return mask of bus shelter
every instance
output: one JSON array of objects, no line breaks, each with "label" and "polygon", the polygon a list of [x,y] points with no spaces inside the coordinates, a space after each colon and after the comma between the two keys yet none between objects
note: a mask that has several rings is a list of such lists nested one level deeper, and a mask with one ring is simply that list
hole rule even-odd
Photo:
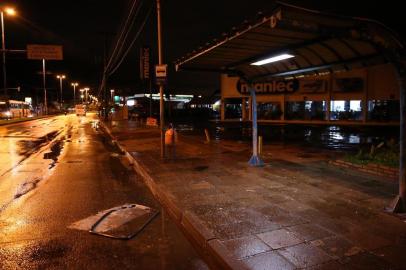
[{"label": "bus shelter", "polygon": [[[333,89],[336,83],[346,89],[355,89],[364,83],[356,77],[342,78],[333,82],[332,77],[339,77],[346,72],[355,73],[377,67],[379,71],[370,74],[369,84],[376,85],[383,79],[395,86],[398,99],[400,135],[399,194],[390,207],[393,212],[406,212],[405,127],[405,101],[406,95],[404,86],[405,70],[404,43],[391,29],[374,20],[336,15],[303,8],[277,1],[270,5],[270,12],[258,15],[256,20],[244,23],[223,36],[208,43],[174,62],[177,70],[218,72],[224,76],[237,77],[236,85],[241,96],[250,100],[250,117],[252,121],[253,143],[253,154],[249,162],[252,166],[261,166],[263,163],[257,153],[257,94],[276,93],[285,95],[304,88],[314,92],[308,95],[316,96],[324,83],[318,82],[326,78],[326,85]],[[346,92],[333,94],[345,96]],[[382,77],[384,73],[394,75]],[[243,108],[247,102],[243,97]],[[328,111],[329,118],[332,112]],[[313,80],[310,84],[308,78]]]}]

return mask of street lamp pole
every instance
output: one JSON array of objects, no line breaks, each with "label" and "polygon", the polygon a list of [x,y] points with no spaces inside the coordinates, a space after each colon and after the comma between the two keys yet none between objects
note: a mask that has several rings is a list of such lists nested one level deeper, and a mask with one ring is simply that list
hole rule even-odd
[{"label": "street lamp pole", "polygon": [[71,82],[71,86],[73,86],[74,97],[73,104],[74,105],[76,105],[76,88],[79,84],[76,82],[72,83]]},{"label": "street lamp pole", "polygon": [[85,103],[88,103],[88,91],[91,89],[87,88],[84,88],[85,92]]},{"label": "street lamp pole", "polygon": [[83,100],[84,94],[83,96],[84,89],[82,89],[84,88],[80,89],[81,95],[81,102],[83,105]]},{"label": "street lamp pole", "polygon": [[4,13],[1,9],[0,14],[1,12],[1,19],[2,37],[2,57],[3,75],[3,83],[4,93],[6,97],[7,95],[7,90],[6,71],[6,58],[5,39],[5,34],[4,17]]},{"label": "street lamp pole", "polygon": [[[161,83],[159,87],[160,95],[160,122],[161,142],[161,158],[165,158],[165,144],[164,123],[164,107],[163,86]],[[161,27],[161,9],[160,0],[157,0],[157,16],[158,46],[158,64],[161,65],[163,61],[162,56],[162,48]]]},{"label": "street lamp pole", "polygon": [[110,90],[111,96],[111,101],[113,105],[114,103],[114,94],[115,90],[113,89]]},{"label": "street lamp pole", "polygon": [[63,90],[63,85],[62,80],[66,78],[66,76],[64,75],[57,75],[57,79],[59,79],[60,83],[60,105],[62,108],[63,98],[62,100]]},{"label": "street lamp pole", "polygon": [[4,15],[4,11],[7,15],[14,16],[16,15],[16,11],[13,8],[7,7],[4,8],[0,8],[1,25],[2,33],[2,56],[3,76],[3,83],[4,93],[6,97],[7,95],[7,88],[6,59],[6,53],[5,34]]},{"label": "street lamp pole", "polygon": [[43,81],[44,97],[44,110],[46,115],[48,114],[47,99],[46,81],[46,63],[45,59],[42,60],[43,68]]}]

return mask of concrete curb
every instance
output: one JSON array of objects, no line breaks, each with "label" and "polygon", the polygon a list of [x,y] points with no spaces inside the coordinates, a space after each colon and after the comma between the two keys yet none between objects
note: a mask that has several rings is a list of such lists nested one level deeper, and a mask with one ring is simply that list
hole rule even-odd
[{"label": "concrete curb", "polygon": [[133,168],[141,177],[151,192],[191,242],[212,269],[227,269],[244,270],[249,268],[239,260],[235,259],[232,255],[216,236],[204,226],[198,217],[188,210],[182,210],[178,206],[170,193],[163,190],[156,182],[148,172],[146,168],[117,142],[117,138],[113,135],[109,128],[100,120],[100,125],[102,129],[110,138],[115,145],[122,151]]},{"label": "concrete curb", "polygon": [[397,181],[399,178],[399,170],[398,168],[394,168],[383,165],[371,163],[365,164],[357,164],[353,163],[343,160],[338,159],[336,160],[331,160],[327,163],[333,166],[344,168],[349,168],[353,170],[375,176],[382,177],[390,181]]}]

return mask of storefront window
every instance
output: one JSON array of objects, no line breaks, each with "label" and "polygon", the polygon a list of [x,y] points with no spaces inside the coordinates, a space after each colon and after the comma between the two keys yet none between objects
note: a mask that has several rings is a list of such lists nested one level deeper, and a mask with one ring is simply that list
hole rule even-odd
[{"label": "storefront window", "polygon": [[230,119],[242,118],[242,108],[241,104],[234,104],[226,103],[225,106],[225,118]]},{"label": "storefront window", "polygon": [[300,102],[287,102],[285,107],[286,111],[285,118],[287,120],[326,120],[326,112],[327,110],[325,101],[302,101]]},{"label": "storefront window", "polygon": [[258,107],[258,119],[263,120],[280,120],[282,115],[281,106],[280,102],[269,102],[265,103],[259,103],[257,109]]},{"label": "storefront window", "polygon": [[400,105],[398,100],[372,100],[368,102],[368,120],[375,121],[398,121],[400,118]]},{"label": "storefront window", "polygon": [[330,120],[362,120],[362,101],[360,100],[333,100],[331,101],[330,110],[331,110],[330,115]]}]

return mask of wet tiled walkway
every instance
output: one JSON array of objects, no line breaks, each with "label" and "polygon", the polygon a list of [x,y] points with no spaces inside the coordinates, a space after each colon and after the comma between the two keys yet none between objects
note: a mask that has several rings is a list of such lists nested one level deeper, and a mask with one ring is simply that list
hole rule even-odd
[{"label": "wet tiled walkway", "polygon": [[132,122],[112,122],[110,129],[119,142],[148,172],[161,189],[165,191],[173,200],[178,208],[192,212],[210,232],[225,245],[232,256],[252,269],[406,269],[404,257],[406,250],[406,222],[396,217],[384,213],[383,209],[397,193],[397,184],[390,181],[353,172],[346,172],[341,169],[327,165],[327,161],[333,153],[287,145],[269,145],[264,148],[265,168],[255,168],[248,166],[247,162],[250,156],[250,145],[228,141],[204,143],[204,136],[198,137],[180,136],[176,151],[176,157],[162,161],[159,156],[159,130],[149,128],[137,128]]}]

